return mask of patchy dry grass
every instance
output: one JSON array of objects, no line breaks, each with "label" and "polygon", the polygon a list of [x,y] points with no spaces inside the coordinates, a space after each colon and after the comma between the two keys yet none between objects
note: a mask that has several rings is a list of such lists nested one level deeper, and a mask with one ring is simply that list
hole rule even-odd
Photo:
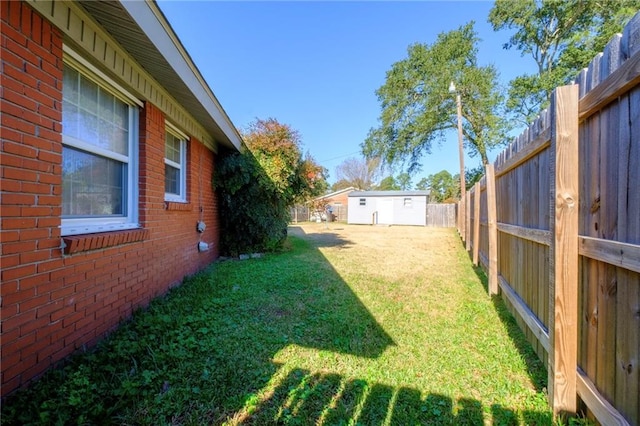
[{"label": "patchy dry grass", "polygon": [[323,425],[496,424],[553,424],[544,393],[546,373],[502,305],[491,301],[453,230],[406,227],[349,226],[335,223],[291,227],[288,249],[283,253],[250,260],[219,263],[153,303],[91,353],[75,358],[65,369],[53,371],[32,388],[9,399],[2,409],[2,424],[75,423],[166,424],[256,424]]}]

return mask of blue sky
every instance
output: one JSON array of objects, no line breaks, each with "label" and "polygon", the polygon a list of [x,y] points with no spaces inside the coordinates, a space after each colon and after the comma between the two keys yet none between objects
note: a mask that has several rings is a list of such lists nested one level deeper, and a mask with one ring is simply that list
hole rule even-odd
[{"label": "blue sky", "polygon": [[[386,73],[394,63],[405,58],[409,44],[418,42],[432,44],[439,33],[456,29],[472,20],[482,41],[479,46],[480,65],[493,64],[500,70],[502,83],[506,86],[509,80],[519,74],[535,71],[533,61],[516,51],[501,48],[510,36],[508,32],[494,32],[486,20],[493,3],[488,1],[364,2],[322,2],[170,1],[160,0],[159,4],[176,33],[236,127],[242,129],[255,119],[272,117],[300,131],[304,149],[329,171],[331,184],[336,180],[336,166],[349,157],[360,157],[360,145],[377,122],[381,109],[374,92],[384,83]],[[456,134],[452,132],[432,153],[423,157],[423,170],[413,178],[414,185],[421,177],[446,169],[453,173],[459,171]],[[466,158],[465,165],[472,167],[479,165],[478,158]]]}]

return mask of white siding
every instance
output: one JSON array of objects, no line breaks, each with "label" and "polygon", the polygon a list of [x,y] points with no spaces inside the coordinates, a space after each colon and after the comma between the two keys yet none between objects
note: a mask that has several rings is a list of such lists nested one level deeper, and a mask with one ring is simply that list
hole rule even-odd
[{"label": "white siding", "polygon": [[[373,196],[365,196],[349,197],[348,220],[348,224],[374,224],[397,225],[409,225],[426,226],[426,215],[427,197],[423,195]],[[365,199],[365,206],[360,205],[360,199]]]},{"label": "white siding", "polygon": [[[377,210],[375,197],[349,197],[348,202],[348,224],[373,224],[373,215]],[[363,206],[359,204],[361,198],[366,200],[366,205]]]},{"label": "white siding", "polygon": [[[427,200],[425,196],[401,196],[397,197],[394,197],[394,210],[393,225],[415,225],[426,226],[426,208]],[[407,199],[408,203],[405,203],[405,199]]]}]

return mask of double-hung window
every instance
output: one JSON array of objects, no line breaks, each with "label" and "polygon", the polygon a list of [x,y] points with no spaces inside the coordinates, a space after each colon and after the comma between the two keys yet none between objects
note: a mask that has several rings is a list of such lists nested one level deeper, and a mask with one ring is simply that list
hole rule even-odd
[{"label": "double-hung window", "polygon": [[186,191],[186,137],[171,126],[167,126],[165,140],[165,200],[175,202],[187,202]]},{"label": "double-hung window", "polygon": [[[135,228],[139,226],[138,219],[137,193],[138,189],[137,145],[138,109],[134,103],[116,87],[112,87],[98,75],[82,66],[73,66],[65,61],[63,81],[62,137],[63,141],[62,190],[62,235],[69,235]],[[77,65],[77,60],[69,60],[72,64]]]}]

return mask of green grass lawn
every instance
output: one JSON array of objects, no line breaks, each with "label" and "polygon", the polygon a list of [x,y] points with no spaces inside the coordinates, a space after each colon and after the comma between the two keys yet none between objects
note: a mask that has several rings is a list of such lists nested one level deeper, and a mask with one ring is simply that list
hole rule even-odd
[{"label": "green grass lawn", "polygon": [[219,262],[151,304],[91,352],[73,358],[64,369],[53,370],[29,389],[9,398],[2,407],[2,424],[206,424],[370,425],[453,424],[483,425],[553,424],[544,391],[546,373],[500,302],[491,300],[453,230],[414,228],[341,227],[333,223],[331,230],[315,224],[292,230],[285,252],[256,259]]}]

